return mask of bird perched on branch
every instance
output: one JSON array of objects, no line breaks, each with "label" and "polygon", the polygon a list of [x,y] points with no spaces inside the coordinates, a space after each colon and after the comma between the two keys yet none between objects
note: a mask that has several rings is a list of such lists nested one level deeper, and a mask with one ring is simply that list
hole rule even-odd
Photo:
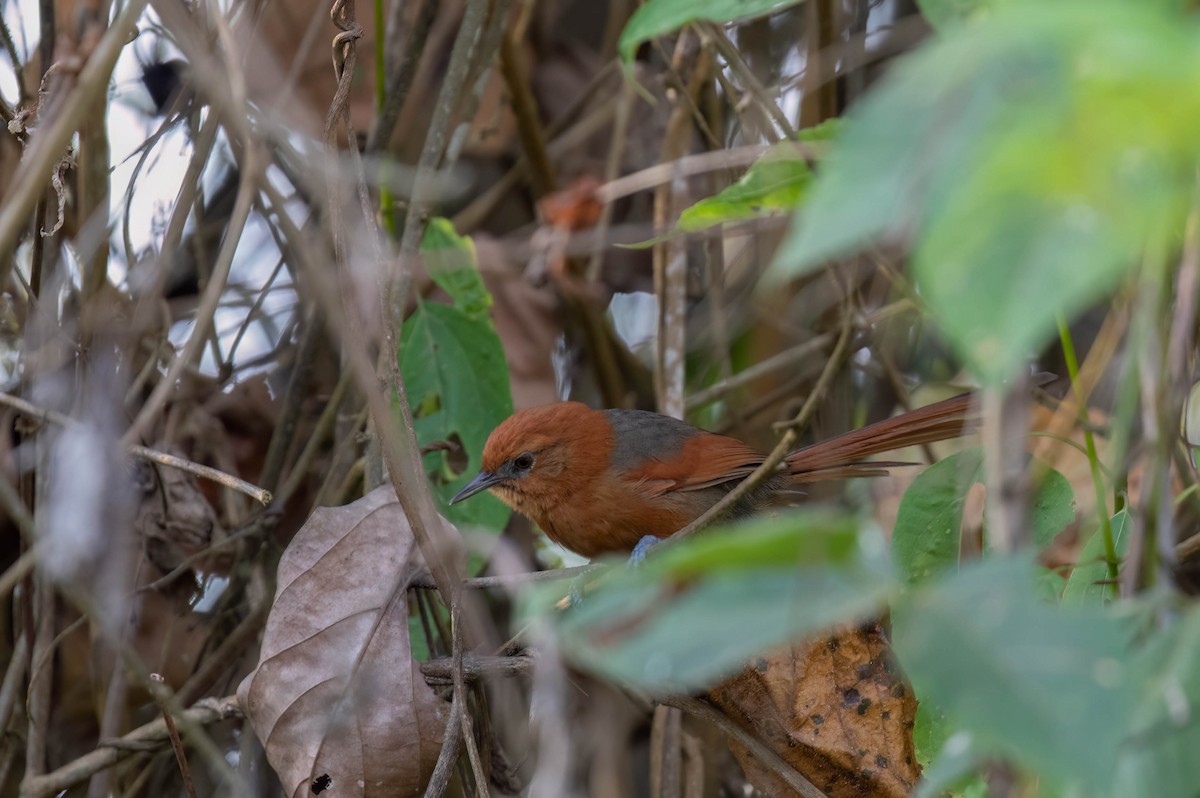
[{"label": "bird perched on branch", "polygon": [[[517,412],[495,429],[484,446],[482,471],[450,500],[453,504],[488,489],[515,510],[532,519],[551,539],[582,556],[592,557],[607,553],[633,551],[644,538],[666,538],[700,516],[765,461],[765,454],[734,438],[705,431],[671,417],[639,410],[596,410],[577,402],[560,402]],[[957,437],[978,428],[978,418],[970,415],[974,396],[963,394],[788,453],[779,470],[732,507],[730,516],[744,516],[765,508],[795,485],[825,480],[886,474],[886,469],[906,463],[869,461],[864,458],[906,447]]]}]

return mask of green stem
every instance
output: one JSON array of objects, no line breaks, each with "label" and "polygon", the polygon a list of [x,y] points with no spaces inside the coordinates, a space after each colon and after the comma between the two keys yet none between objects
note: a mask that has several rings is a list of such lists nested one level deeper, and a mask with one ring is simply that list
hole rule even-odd
[{"label": "green stem", "polygon": [[1114,596],[1118,595],[1118,561],[1111,523],[1106,501],[1102,474],[1093,434],[1088,423],[1087,404],[1078,383],[1079,375],[1079,365],[1072,337],[1064,316],[1059,313],[1058,320],[1059,336],[1070,379],[1072,389],[1078,402],[1077,412],[1082,424],[1087,454],[1093,480],[1097,509],[1105,550],[1110,586]]},{"label": "green stem", "polygon": [[[375,48],[375,81],[376,113],[381,113],[386,99],[387,79],[385,52],[385,27],[384,0],[374,0]],[[383,225],[393,238],[395,237],[394,199],[386,179],[380,183],[380,213]],[[387,171],[385,168],[384,173],[386,178]],[[397,3],[402,0],[392,0]]]}]

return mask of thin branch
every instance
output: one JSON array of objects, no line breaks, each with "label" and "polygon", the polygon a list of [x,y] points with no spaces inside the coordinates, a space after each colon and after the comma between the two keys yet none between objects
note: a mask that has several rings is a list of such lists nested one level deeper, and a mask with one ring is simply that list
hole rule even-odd
[{"label": "thin branch", "polygon": [[479,656],[467,653],[463,655],[461,662],[456,663],[453,657],[433,659],[420,664],[421,672],[431,686],[442,686],[453,683],[456,667],[461,671],[463,678],[469,681],[476,681],[485,676],[518,676],[526,674],[536,666],[537,661],[536,657],[526,653],[509,656]]},{"label": "thin branch", "polygon": [[799,429],[806,425],[815,411],[817,402],[822,399],[838,369],[842,366],[849,353],[855,327],[848,308],[843,317],[843,326],[836,345],[815,385],[796,416],[786,423],[786,429],[780,440],[761,465],[710,508],[685,527],[664,540],[660,547],[673,544],[710,524],[724,515],[727,510],[776,473],[778,467],[795,446],[799,438]]},{"label": "thin branch", "polygon": [[[101,742],[97,748],[50,773],[26,779],[21,785],[20,798],[44,798],[58,793],[89,778],[92,774],[113,766],[149,745],[160,746],[169,740],[169,734],[165,720],[160,717],[115,740]],[[183,725],[201,726],[243,716],[236,695],[219,699],[205,699],[180,714],[179,720]]]},{"label": "thin branch", "polygon": [[[181,773],[185,790],[190,798],[197,798],[185,751],[175,723],[165,702],[159,699],[161,715],[167,731],[169,740]],[[165,685],[165,680],[160,673],[150,673],[150,680],[158,685]],[[156,693],[156,700],[160,696]]]},{"label": "thin branch", "polygon": [[737,48],[729,39],[720,26],[710,24],[703,26],[722,57],[757,103],[785,136],[790,139],[796,138],[796,131],[778,105],[768,94],[766,90],[743,59]]},{"label": "thin branch", "polygon": [[[712,151],[686,156],[674,162],[657,164],[601,186],[596,192],[596,199],[601,202],[608,202],[661,185],[679,177],[689,177],[717,170],[749,166],[770,149],[767,145],[749,145],[733,149]],[[775,148],[787,147],[806,160],[819,160],[824,149],[811,143],[789,142],[775,145]]]},{"label": "thin branch", "polygon": [[[470,578],[462,580],[462,587],[475,589],[506,588],[521,584],[549,581],[557,581],[571,579],[597,569],[599,565],[585,565],[567,568]],[[416,589],[437,589],[437,583],[427,574],[413,579],[409,586]]]},{"label": "thin branch", "polygon": [[556,190],[556,175],[547,153],[546,143],[539,117],[537,105],[530,84],[529,77],[525,74],[516,43],[510,35],[504,35],[500,47],[500,65],[505,84],[512,98],[512,109],[515,115],[522,146],[529,163],[534,199]]},{"label": "thin branch", "polygon": [[194,327],[182,349],[173,360],[162,380],[156,385],[135,419],[121,439],[124,444],[131,445],[142,436],[169,399],[185,366],[195,359],[204,345],[232,265],[233,258],[253,205],[254,187],[259,180],[259,167],[257,155],[253,147],[248,147],[244,154],[237,197],[221,249],[195,315]]},{"label": "thin branch", "polygon": [[[369,134],[366,147],[367,152],[373,152],[384,148],[390,140],[419,68],[429,34],[436,17],[439,4],[429,0],[421,0],[414,20],[408,31],[402,49],[402,57],[389,77],[385,92],[385,98]],[[397,12],[408,7],[406,3],[395,3],[392,8]]]},{"label": "thin branch", "polygon": [[[269,505],[273,499],[270,492],[223,471],[161,451],[138,445],[127,446],[130,455],[165,466],[183,470],[251,496],[264,505]],[[42,408],[10,394],[0,393],[0,405],[8,405],[24,415],[61,426],[70,427],[80,423],[74,419],[57,411]],[[4,504],[4,489],[0,486],[0,504]]]},{"label": "thin branch", "polygon": [[472,718],[469,705],[470,694],[467,688],[463,667],[464,645],[460,604],[457,597],[451,607],[452,669],[453,688],[456,700],[461,706],[460,715],[462,734],[474,774],[476,793],[484,798],[488,798],[490,777],[481,760],[477,742],[475,738]]},{"label": "thin branch", "polygon": [[704,701],[690,696],[677,695],[661,698],[660,703],[677,709],[713,725],[731,739],[744,747],[762,764],[778,776],[803,798],[826,798],[825,794],[769,747],[744,729],[726,714]]},{"label": "thin branch", "polygon": [[452,779],[461,748],[462,740],[462,732],[461,717],[463,713],[462,701],[456,692],[453,696],[443,739],[443,743],[433,772],[424,793],[424,798],[441,798]]},{"label": "thin branch", "polygon": [[[149,0],[129,0],[122,8],[85,63],[70,94],[63,99],[52,119],[42,120],[36,139],[26,151],[16,173],[9,182],[10,190],[0,203],[0,252],[10,252],[27,223],[28,217],[41,196],[52,169],[61,158],[73,134],[82,122],[95,97],[103,95],[119,54],[136,32],[136,22]],[[0,262],[0,286],[7,286],[14,259],[8,258]]]},{"label": "thin branch", "polygon": [[[758,379],[791,367],[824,348],[834,341],[833,333],[824,333],[779,353],[689,396],[687,402],[687,410],[693,410],[719,400],[728,394]],[[886,319],[915,308],[910,300],[900,300],[877,310],[861,322],[859,329],[868,328]]]}]

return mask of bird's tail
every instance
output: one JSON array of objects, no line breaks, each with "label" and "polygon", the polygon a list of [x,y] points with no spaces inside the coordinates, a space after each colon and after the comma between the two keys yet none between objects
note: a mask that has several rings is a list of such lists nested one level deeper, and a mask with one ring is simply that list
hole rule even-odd
[{"label": "bird's tail", "polygon": [[911,464],[892,461],[867,461],[870,456],[916,445],[926,444],[958,437],[976,431],[981,423],[975,394],[967,393],[905,413],[794,451],[785,458],[792,481],[801,483],[853,477],[876,476],[887,474],[887,468]]}]

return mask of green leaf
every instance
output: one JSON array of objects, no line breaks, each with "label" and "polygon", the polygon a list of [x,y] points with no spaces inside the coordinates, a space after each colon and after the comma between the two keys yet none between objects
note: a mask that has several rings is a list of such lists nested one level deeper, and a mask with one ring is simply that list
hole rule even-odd
[{"label": "green leaf", "polygon": [[[1097,528],[1079,553],[1076,565],[1069,576],[1062,598],[1064,603],[1102,604],[1114,595],[1111,586],[1100,583],[1109,578],[1103,531]],[[1123,558],[1128,548],[1129,534],[1131,522],[1127,511],[1123,510],[1113,516],[1110,522],[1114,543],[1118,557]]]},{"label": "green leaf", "polygon": [[493,299],[484,284],[476,264],[476,256],[473,241],[456,233],[450,220],[439,217],[429,220],[421,245],[421,253],[427,273],[435,283],[450,295],[456,308],[471,319],[487,319]]},{"label": "green leaf", "polygon": [[1095,786],[1108,786],[1134,703],[1128,659],[1130,625],[1096,610],[1070,610],[1041,602],[1035,597],[1034,564],[1022,558],[999,558],[965,567],[939,584],[912,592],[899,608],[904,621],[894,628],[894,649],[920,696],[937,704],[987,752],[1011,758],[1049,777],[1064,781],[1083,779]]},{"label": "green leaf", "polygon": [[714,196],[701,200],[682,212],[679,221],[679,229],[691,232],[727,222],[756,218],[770,213],[792,210],[800,203],[812,178],[812,172],[802,155],[785,142],[771,149],[750,167],[743,177]]},{"label": "green leaf", "polygon": [[[909,487],[902,498],[892,536],[892,555],[906,584],[915,585],[961,563],[961,528],[964,506],[970,487],[984,480],[982,448],[974,447],[946,458],[924,470]],[[1032,541],[1039,549],[1048,546],[1061,531],[1074,521],[1074,494],[1069,482],[1060,472],[1041,464],[1029,516]]]},{"label": "green leaf", "polygon": [[950,736],[941,747],[937,759],[928,765],[923,766],[922,779],[911,798],[940,798],[948,792],[968,798],[984,798],[987,794],[986,784],[977,776],[972,775],[986,762],[986,754],[974,745],[973,737],[961,731]]},{"label": "green leaf", "polygon": [[[491,431],[512,413],[508,368],[500,341],[488,314],[491,301],[476,268],[472,241],[456,235],[448,221],[434,218],[429,225],[421,249],[430,276],[454,299],[454,306],[420,300],[414,314],[404,324],[399,354],[401,371],[413,413],[418,442],[423,448],[438,442],[455,442],[461,445],[467,461],[461,472],[454,471],[446,451],[434,451],[423,458],[436,494],[445,502],[480,470],[482,449]],[[500,531],[506,523],[511,511],[488,493],[451,507],[444,504],[440,511],[456,524],[481,526]]]},{"label": "green leaf", "polygon": [[914,481],[902,498],[893,532],[891,545],[893,557],[906,584],[913,585],[927,580],[942,571],[957,566],[960,556],[960,532],[965,501],[969,488],[982,479],[982,448],[975,447],[946,458],[925,469]]},{"label": "green leaf", "polygon": [[944,712],[927,701],[920,701],[914,720],[913,734],[914,746],[917,762],[923,768],[928,767],[942,748],[950,734],[948,722]]},{"label": "green leaf", "polygon": [[1039,467],[1031,470],[1036,476],[1037,483],[1033,492],[1033,499],[1029,514],[1031,537],[1037,548],[1048,547],[1062,531],[1075,520],[1075,502],[1073,489],[1068,479],[1055,469],[1040,463]]},{"label": "green leaf", "polygon": [[671,33],[689,23],[703,21],[720,23],[744,21],[772,14],[798,4],[801,0],[649,0],[636,10],[627,23],[618,41],[618,49],[621,59],[628,64],[632,62],[640,45],[645,41]]},{"label": "green leaf", "polygon": [[913,248],[913,269],[924,301],[952,345],[986,384],[998,384],[1054,335],[1058,314],[1070,316],[1113,290],[1138,263],[1148,245],[1164,246],[1183,219],[1196,168],[1195,140],[1200,136],[1200,53],[1194,24],[1153,4],[1114,1],[1037,3],[1014,0],[998,5],[981,25],[953,27],[907,59],[862,102],[823,170],[778,257],[775,276],[789,276],[876,244],[903,244]]},{"label": "green leaf", "polygon": [[525,604],[525,614],[543,617],[556,633],[561,650],[581,667],[653,692],[699,689],[742,667],[754,654],[840,622],[849,621],[879,609],[894,587],[882,564],[867,555],[855,521],[845,517],[809,512],[779,516],[708,533],[651,557],[634,570],[620,564],[603,573],[598,587],[565,613],[552,609],[562,594],[562,587],[534,591]]},{"label": "green leaf", "polygon": [[1140,688],[1130,734],[1122,744],[1116,777],[1109,794],[1116,798],[1135,795],[1153,796],[1157,798],[1195,798],[1200,777],[1200,714],[1196,707],[1200,699],[1200,609],[1192,607],[1166,630],[1156,635],[1140,647],[1137,668]]},{"label": "green leaf", "polygon": [[959,24],[995,4],[998,0],[917,0],[917,4],[921,12],[928,22],[936,29],[940,30]]}]

